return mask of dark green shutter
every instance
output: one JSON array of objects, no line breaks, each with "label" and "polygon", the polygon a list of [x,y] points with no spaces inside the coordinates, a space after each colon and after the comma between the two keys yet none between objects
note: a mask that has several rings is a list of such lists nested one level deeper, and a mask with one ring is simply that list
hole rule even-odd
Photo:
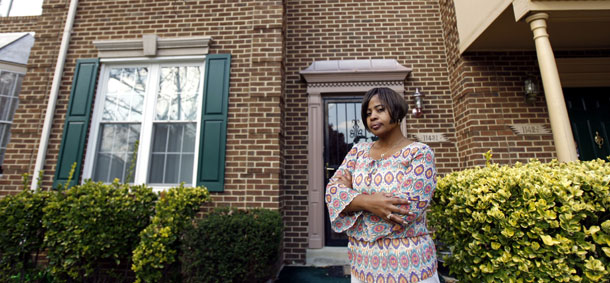
[{"label": "dark green shutter", "polygon": [[214,54],[206,56],[202,113],[202,121],[201,121],[197,179],[197,186],[206,186],[209,191],[222,192],[224,188],[225,154],[229,87],[230,65],[231,54]]},{"label": "dark green shutter", "polygon": [[72,186],[76,184],[80,175],[85,143],[90,116],[92,102],[94,94],[99,64],[99,59],[81,59],[77,61],[74,78],[72,85],[69,104],[64,126],[61,145],[56,168],[53,187],[56,188],[58,184],[65,184],[69,177],[72,165],[76,162],[76,166],[70,186]]}]

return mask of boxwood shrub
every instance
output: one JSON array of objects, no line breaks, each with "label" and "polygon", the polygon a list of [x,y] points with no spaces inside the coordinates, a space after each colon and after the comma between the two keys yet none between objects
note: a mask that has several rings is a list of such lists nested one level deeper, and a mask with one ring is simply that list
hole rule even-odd
[{"label": "boxwood shrub", "polygon": [[451,273],[463,282],[610,282],[610,186],[610,163],[600,160],[581,162],[560,163],[556,161],[544,164],[533,160],[528,163],[511,166],[499,166],[495,164],[450,174],[439,180],[432,207],[430,220],[439,241],[450,247],[451,254],[445,258]]},{"label": "boxwood shrub", "polygon": [[155,214],[151,222],[140,234],[140,241],[133,253],[133,260],[132,269],[136,275],[136,282],[180,282],[180,270],[178,258],[180,243],[180,237],[186,227],[192,226],[192,219],[204,203],[210,201],[209,191],[204,187],[189,188],[181,185],[161,193],[160,199],[155,206]]},{"label": "boxwood shrub", "polygon": [[262,209],[242,210],[222,208],[214,211],[196,223],[194,227],[186,231],[182,245],[182,253],[181,257],[183,278],[184,282],[264,282],[273,277],[274,265],[278,259],[280,245],[282,237],[282,220],[278,211],[274,211]]},{"label": "boxwood shrub", "polygon": [[24,282],[33,280],[38,274],[42,274],[42,270],[38,270],[36,263],[38,256],[43,249],[44,229],[42,224],[43,208],[52,193],[48,192],[34,192],[29,190],[25,190],[15,195],[8,195],[0,200],[0,282]]},{"label": "boxwood shrub", "polygon": [[[44,208],[43,226],[46,230],[45,243],[51,273],[60,281],[69,280],[88,281],[92,278],[102,278],[113,276],[112,269],[102,266],[109,262],[117,265],[125,264],[128,268],[132,253],[139,241],[138,233],[148,225],[154,212],[154,206],[157,196],[150,187],[122,185],[117,182],[110,184],[105,184],[89,181],[87,182],[53,194]],[[124,278],[116,278],[112,281],[127,280]]]}]

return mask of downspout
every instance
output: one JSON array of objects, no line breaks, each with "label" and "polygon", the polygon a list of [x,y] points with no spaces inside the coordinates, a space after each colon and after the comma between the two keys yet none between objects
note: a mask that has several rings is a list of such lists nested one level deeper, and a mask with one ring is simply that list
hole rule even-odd
[{"label": "downspout", "polygon": [[73,25],[76,14],[78,0],[71,0],[64,29],[61,43],[56,65],[49,99],[39,145],[34,171],[32,177],[31,189],[33,190],[37,189],[39,175],[45,163],[46,153],[53,121],[57,99],[59,95],[59,90],[65,62]]}]

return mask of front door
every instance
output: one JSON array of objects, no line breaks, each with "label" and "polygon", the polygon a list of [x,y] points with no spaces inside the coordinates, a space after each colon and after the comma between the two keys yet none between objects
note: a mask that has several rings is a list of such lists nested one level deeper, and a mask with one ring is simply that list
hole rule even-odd
[{"label": "front door", "polygon": [[564,94],[574,137],[577,147],[580,160],[590,160],[598,158],[607,159],[610,154],[610,88],[565,88]]},{"label": "front door", "polygon": [[[324,143],[325,187],[329,180],[341,164],[345,156],[356,142],[372,141],[374,137],[371,133],[366,131],[361,119],[361,97],[350,97],[348,98],[324,98],[325,112]],[[327,209],[324,206],[325,214],[325,246],[347,246],[347,238],[344,233],[339,234],[334,232],[330,227],[330,222]]]}]

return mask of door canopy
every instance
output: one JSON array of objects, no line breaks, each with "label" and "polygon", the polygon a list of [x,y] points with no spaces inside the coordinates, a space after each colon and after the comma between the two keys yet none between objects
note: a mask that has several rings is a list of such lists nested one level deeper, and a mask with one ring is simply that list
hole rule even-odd
[{"label": "door canopy", "polygon": [[339,60],[315,61],[307,68],[300,73],[307,83],[308,89],[307,93],[330,93],[353,92],[365,92],[374,87],[388,87],[400,94],[404,93],[404,81],[411,71],[411,69],[401,65],[394,59],[366,59],[362,60]]}]

